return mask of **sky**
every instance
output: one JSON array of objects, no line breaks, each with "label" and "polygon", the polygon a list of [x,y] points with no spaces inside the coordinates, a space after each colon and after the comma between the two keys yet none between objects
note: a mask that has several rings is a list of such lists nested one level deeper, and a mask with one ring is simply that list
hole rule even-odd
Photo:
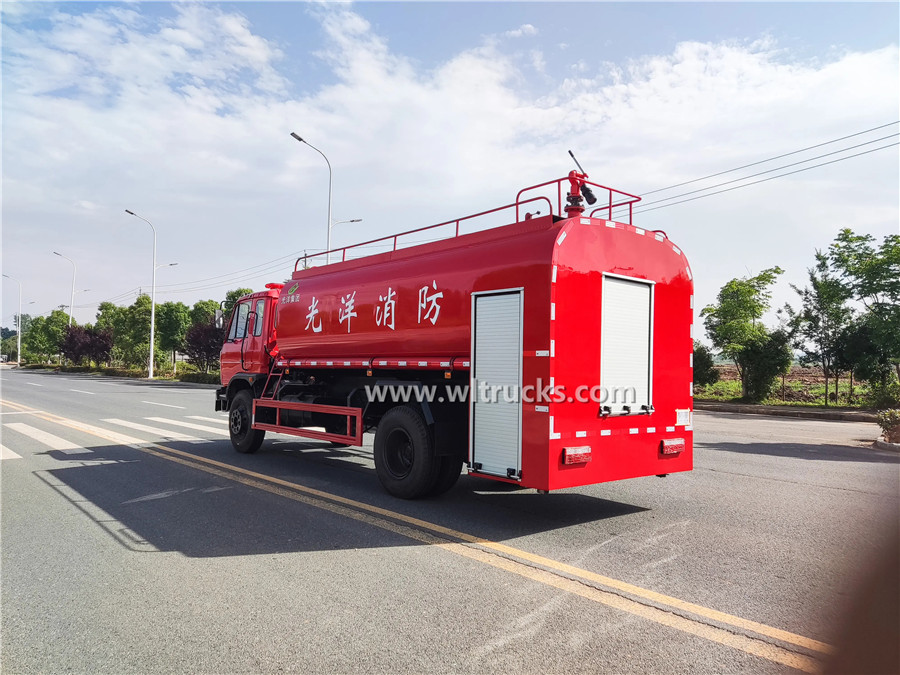
[{"label": "sky", "polygon": [[[723,283],[777,265],[786,270],[773,291],[773,306],[798,301],[790,285],[804,285],[816,249],[825,249],[842,227],[881,238],[900,231],[898,3],[607,3],[603,2],[117,3],[4,2],[2,6],[2,272],[21,282],[23,312],[37,316],[69,303],[75,271],[75,321],[93,322],[100,301],[129,304],[153,282],[153,229],[126,209],[151,222],[157,234],[157,302],[223,299],[227,290],[286,280],[298,256],[325,249],[329,170],[321,154],[290,137],[294,131],[326,155],[333,169],[333,247],[344,246],[512,203],[520,188],[565,176],[573,167],[570,148],[593,181],[645,197],[633,220],[639,227],[664,230],[689,258],[696,285],[695,313],[713,301]],[[3,278],[1,324],[11,328],[18,303],[18,285]]]}]

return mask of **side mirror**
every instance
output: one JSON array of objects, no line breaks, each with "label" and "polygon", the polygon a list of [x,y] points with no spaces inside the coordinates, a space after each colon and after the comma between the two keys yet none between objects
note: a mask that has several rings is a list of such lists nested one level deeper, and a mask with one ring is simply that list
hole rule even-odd
[{"label": "side mirror", "polygon": [[224,312],[220,309],[215,309],[215,324],[216,328],[221,330],[224,325]]}]

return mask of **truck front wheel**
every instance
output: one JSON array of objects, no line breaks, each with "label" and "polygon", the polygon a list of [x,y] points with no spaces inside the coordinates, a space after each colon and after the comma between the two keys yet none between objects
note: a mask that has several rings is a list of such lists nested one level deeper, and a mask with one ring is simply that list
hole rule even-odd
[{"label": "truck front wheel", "polygon": [[377,427],[374,444],[374,456],[376,472],[384,488],[392,495],[406,499],[412,499],[424,496],[430,492],[437,478],[436,473],[439,465],[434,453],[434,448],[425,421],[417,411],[409,407],[399,406],[391,409],[383,416]]},{"label": "truck front wheel", "polygon": [[249,389],[243,389],[236,394],[230,405],[229,422],[229,428],[231,441],[235,449],[241,453],[255,453],[264,441],[265,431],[252,429],[252,406],[253,398]]}]

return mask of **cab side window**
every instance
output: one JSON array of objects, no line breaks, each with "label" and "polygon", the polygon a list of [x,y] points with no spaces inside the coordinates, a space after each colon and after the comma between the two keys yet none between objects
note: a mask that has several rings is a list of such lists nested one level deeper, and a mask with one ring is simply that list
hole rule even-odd
[{"label": "cab side window", "polygon": [[262,332],[263,321],[265,305],[265,299],[259,299],[256,303],[256,308],[255,310],[256,316],[254,320],[254,327],[253,336],[261,336]]},{"label": "cab side window", "polygon": [[243,339],[246,335],[247,321],[250,306],[249,302],[243,302],[238,305],[234,311],[228,336],[228,340]]}]

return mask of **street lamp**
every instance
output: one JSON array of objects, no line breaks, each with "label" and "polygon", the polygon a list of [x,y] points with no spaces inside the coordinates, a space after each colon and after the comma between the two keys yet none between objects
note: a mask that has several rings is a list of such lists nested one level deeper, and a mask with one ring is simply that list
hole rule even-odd
[{"label": "street lamp", "polygon": [[22,290],[21,283],[16,279],[4,273],[2,276],[16,282],[18,286],[18,307],[17,330],[17,367],[20,367],[21,355],[22,316],[21,312],[22,304]]},{"label": "street lamp", "polygon": [[69,319],[68,324],[71,328],[72,320],[72,315],[74,307],[75,285],[77,268],[75,262],[71,259],[65,256],[58,252],[54,251],[53,253],[58,256],[62,257],[72,263],[73,267],[73,273],[72,286],[71,299],[69,309]]},{"label": "street lamp", "polygon": [[[335,225],[345,223],[353,223],[362,222],[362,218],[353,219],[336,221],[329,224],[329,240],[330,238],[330,229]],[[330,254],[326,257],[330,258]]]},{"label": "street lamp", "polygon": [[332,181],[333,177],[331,164],[323,152],[310,144],[294,132],[291,132],[291,136],[298,141],[307,145],[318,152],[325,160],[328,166],[329,174],[328,206],[327,225],[327,243],[326,241],[327,258],[326,263],[330,264],[331,237],[332,217]]},{"label": "street lamp", "polygon": [[154,345],[155,323],[155,300],[156,278],[156,271],[158,267],[156,263],[156,254],[157,238],[155,228],[149,220],[138,215],[131,210],[125,209],[126,213],[146,222],[151,228],[153,235],[153,261],[151,295],[151,315],[150,338],[150,349],[148,371],[148,379],[153,379],[154,373]]}]

